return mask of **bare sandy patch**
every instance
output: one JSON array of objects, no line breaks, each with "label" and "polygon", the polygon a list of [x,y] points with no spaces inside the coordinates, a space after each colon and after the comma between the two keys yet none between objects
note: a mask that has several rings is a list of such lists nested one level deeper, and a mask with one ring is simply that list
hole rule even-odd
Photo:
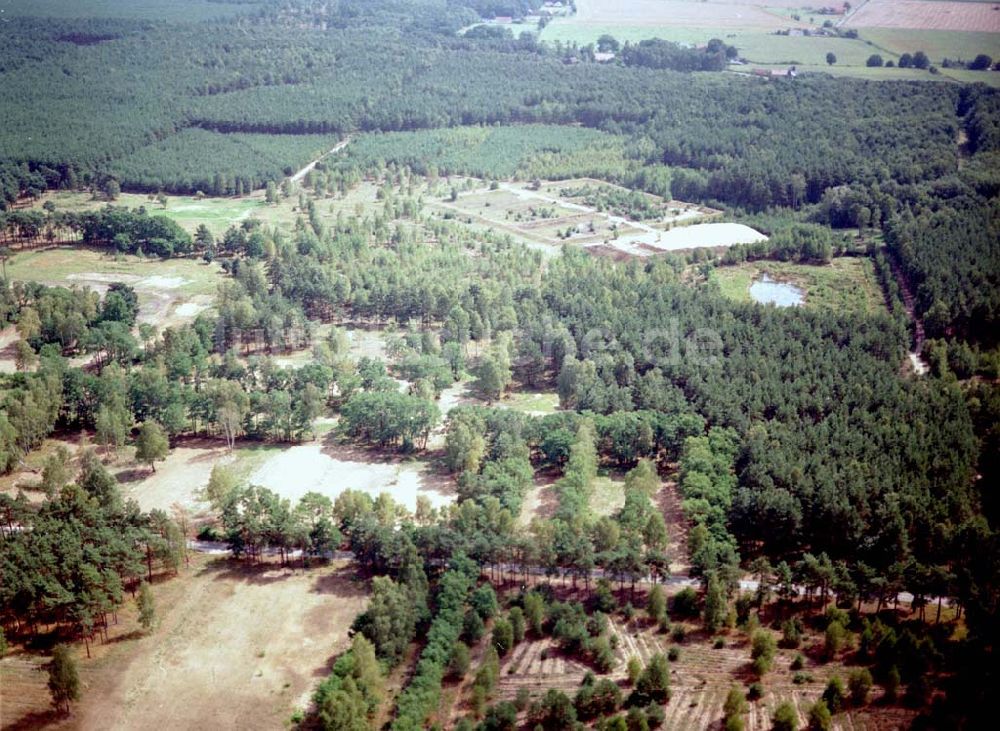
[{"label": "bare sandy patch", "polygon": [[250,476],[250,482],[266,487],[294,502],[310,491],[318,492],[334,499],[347,489],[361,490],[376,498],[380,493],[388,493],[397,502],[414,511],[418,494],[426,496],[435,508],[454,502],[455,497],[448,482],[440,478],[427,463],[416,461],[378,461],[367,453],[338,445],[311,443],[292,447],[273,456],[257,468]]},{"label": "bare sandy patch", "polygon": [[181,317],[193,317],[207,308],[207,305],[192,302],[188,302],[177,307],[175,314]]},{"label": "bare sandy patch", "polygon": [[158,275],[143,278],[139,283],[141,286],[158,289],[166,289],[170,290],[179,288],[191,282],[181,277],[173,277]]},{"label": "bare sandy patch", "polygon": [[0,373],[16,373],[15,347],[19,337],[15,327],[11,326],[0,330]]},{"label": "bare sandy patch", "polygon": [[[295,709],[305,707],[316,682],[327,674],[331,658],[346,648],[350,623],[368,602],[362,586],[351,581],[351,571],[342,563],[305,572],[282,568],[276,563],[248,569],[228,559],[195,556],[188,574],[156,586],[156,596],[162,624],[151,636],[127,637],[114,651],[118,656],[103,658],[87,680],[83,700],[65,728],[96,729],[204,728],[267,729],[283,728]],[[37,681],[44,686],[44,673]]]},{"label": "bare sandy patch", "polygon": [[347,329],[345,333],[350,343],[350,356],[357,358],[364,357],[386,359],[386,345],[384,332],[376,330],[359,329]]},{"label": "bare sandy patch", "polygon": [[136,500],[143,511],[157,509],[169,511],[175,504],[196,514],[207,509],[207,504],[198,499],[198,495],[207,484],[213,467],[217,464],[234,465],[244,449],[231,454],[221,442],[206,441],[189,446],[175,447],[163,462],[157,463],[156,472],[152,472],[144,465],[129,465],[126,469],[115,470],[125,496]]},{"label": "bare sandy patch", "polygon": [[527,527],[536,518],[545,520],[553,517],[558,507],[558,495],[556,490],[553,486],[558,479],[558,475],[536,475],[534,484],[525,495],[517,522],[518,527]]}]

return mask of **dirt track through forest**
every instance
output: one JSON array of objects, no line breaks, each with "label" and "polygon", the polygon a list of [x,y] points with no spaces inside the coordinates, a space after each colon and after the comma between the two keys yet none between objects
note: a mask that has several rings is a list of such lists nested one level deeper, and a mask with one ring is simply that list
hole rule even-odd
[{"label": "dirt track through forest", "polygon": [[328,151],[305,166],[290,177],[291,183],[298,183],[305,178],[308,173],[316,167],[318,163],[327,157],[343,150],[351,142],[351,138],[347,137]]}]

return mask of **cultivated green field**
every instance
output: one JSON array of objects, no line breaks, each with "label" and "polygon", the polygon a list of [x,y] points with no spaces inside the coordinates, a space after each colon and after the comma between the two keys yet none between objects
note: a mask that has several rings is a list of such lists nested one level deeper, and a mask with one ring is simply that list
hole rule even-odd
[{"label": "cultivated green field", "polygon": [[927,53],[933,63],[938,64],[945,58],[970,60],[980,53],[988,54],[996,61],[1000,56],[1000,34],[983,32],[971,32],[936,30],[926,30],[891,28],[865,28],[858,30],[862,37],[880,48],[898,55],[907,52],[912,53],[918,50],[922,50]]},{"label": "cultivated green field", "polygon": [[864,66],[868,58],[879,50],[861,40],[840,38],[793,36],[781,36],[765,34],[740,34],[734,39],[726,40],[738,48],[742,56],[752,63],[773,64],[825,65],[826,53],[833,52],[837,58],[837,65],[846,66]]},{"label": "cultivated green field", "polygon": [[796,264],[770,261],[757,261],[736,266],[718,267],[710,274],[710,282],[717,284],[724,295],[736,301],[752,302],[749,289],[752,283],[766,273],[773,279],[793,284],[804,291],[804,305],[811,308],[868,313],[885,312],[885,306],[883,296],[874,277],[872,264],[867,258],[846,257],[833,260],[829,265],[821,266]]}]

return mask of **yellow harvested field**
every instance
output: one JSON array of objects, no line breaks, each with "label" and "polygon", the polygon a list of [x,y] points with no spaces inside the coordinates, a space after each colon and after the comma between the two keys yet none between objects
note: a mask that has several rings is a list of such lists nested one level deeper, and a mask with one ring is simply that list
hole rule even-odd
[{"label": "yellow harvested field", "polygon": [[[569,22],[579,25],[622,26],[638,27],[647,26],[664,26],[730,28],[737,29],[806,27],[806,25],[781,16],[766,9],[763,3],[750,0],[728,0],[724,2],[690,2],[683,0],[575,0],[578,12]],[[798,7],[802,5],[801,0],[776,0],[765,4],[778,7]]]},{"label": "yellow harvested field", "polygon": [[897,28],[969,31],[1000,33],[1000,6],[996,3],[926,0],[869,0],[847,19],[845,26],[857,28]]}]

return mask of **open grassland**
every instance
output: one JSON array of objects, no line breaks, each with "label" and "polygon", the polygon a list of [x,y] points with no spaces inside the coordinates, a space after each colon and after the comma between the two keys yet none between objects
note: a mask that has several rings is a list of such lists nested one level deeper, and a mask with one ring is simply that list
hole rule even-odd
[{"label": "open grassland", "polygon": [[92,659],[87,659],[83,645],[73,647],[80,666],[82,699],[67,719],[52,717],[42,657],[16,649],[0,662],[4,728],[126,729],[177,728],[282,728],[296,709],[305,708],[316,682],[327,674],[330,661],[347,646],[349,624],[367,603],[364,587],[351,579],[352,571],[342,562],[309,570],[283,568],[272,560],[251,569],[226,558],[192,555],[190,565],[175,578],[154,582],[153,589],[160,624],[148,637],[140,631],[133,602],[127,601],[109,631],[109,643],[91,644]]},{"label": "open grassland", "polygon": [[984,83],[989,86],[995,88],[1000,88],[1000,73],[994,72],[986,73],[961,69],[949,69],[947,70],[942,70],[942,74],[957,81],[964,83]]},{"label": "open grassland", "polygon": [[820,266],[768,261],[760,261],[734,266],[718,267],[711,274],[710,281],[718,285],[724,295],[740,302],[751,302],[750,285],[765,274],[777,281],[790,283],[802,290],[804,294],[804,305],[812,308],[872,314],[885,312],[884,299],[876,281],[870,260],[858,257],[835,258],[829,265]]},{"label": "open grassland", "polygon": [[903,28],[1000,33],[1000,11],[995,10],[996,3],[965,2],[934,0],[868,0],[846,19],[845,26],[852,28]]}]

